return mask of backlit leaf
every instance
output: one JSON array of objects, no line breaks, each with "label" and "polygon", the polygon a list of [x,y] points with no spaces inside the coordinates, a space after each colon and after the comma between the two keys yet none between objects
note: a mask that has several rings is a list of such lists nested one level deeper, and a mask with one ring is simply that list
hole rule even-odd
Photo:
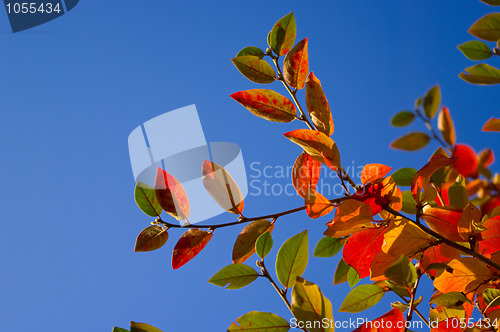
[{"label": "backlit leaf", "polygon": [[481,226],[487,228],[481,234],[481,240],[479,243],[479,251],[481,254],[489,256],[495,253],[500,251],[500,217],[494,217],[496,218],[491,218],[485,221]]},{"label": "backlit leaf", "polygon": [[339,205],[336,211],[334,219],[327,224],[328,228],[323,234],[327,236],[337,238],[348,236],[364,229],[372,227],[373,214],[370,206],[362,202],[352,199],[347,199]]},{"label": "backlit leaf", "polygon": [[[292,312],[301,326],[313,326],[307,329],[311,332],[319,332],[334,331],[333,318],[332,306],[330,301],[324,296],[317,285],[300,277],[297,277],[291,296],[291,300]],[[316,322],[323,322],[324,318],[329,322],[328,327],[323,327],[323,323],[318,327]]]},{"label": "backlit leaf", "polygon": [[361,172],[361,176],[360,176],[362,184],[364,185],[368,182],[374,182],[374,181],[384,177],[385,176],[392,170],[392,168],[382,164],[375,163],[371,164],[368,164],[364,166]]},{"label": "backlit leaf", "polygon": [[397,149],[409,151],[413,151],[421,149],[425,147],[430,142],[430,137],[426,133],[420,132],[413,132],[403,136],[391,143],[391,147]]},{"label": "backlit leaf", "polygon": [[481,41],[473,40],[475,41],[469,41],[458,46],[459,50],[468,58],[472,60],[484,60],[490,58],[494,54],[488,45]]},{"label": "backlit leaf", "polygon": [[276,54],[280,56],[285,55],[293,46],[295,41],[296,33],[296,25],[295,18],[293,12],[291,12],[280,19],[273,27],[268,37],[268,41],[269,45]]},{"label": "backlit leaf", "polygon": [[233,63],[237,68],[245,77],[253,82],[262,84],[266,84],[274,82],[276,78],[276,74],[274,70],[269,63],[262,59],[258,56],[252,55],[247,55],[243,56],[239,56],[230,60],[233,62]]},{"label": "backlit leaf", "polygon": [[240,91],[229,95],[235,100],[241,104],[255,115],[267,120],[277,122],[290,122],[294,120],[296,115],[296,110],[292,101],[280,94],[271,90],[265,89],[254,89],[250,90]]},{"label": "backlit leaf", "polygon": [[308,215],[311,219],[315,219],[328,214],[334,209],[334,205],[328,199],[318,192],[317,193],[314,189],[310,189],[307,194],[305,198],[306,211]]},{"label": "backlit leaf", "polygon": [[232,264],[225,267],[220,270],[213,276],[208,280],[208,282],[218,286],[223,287],[227,285],[227,289],[238,289],[246,286],[253,282],[259,275],[259,273],[249,266],[244,264]]},{"label": "backlit leaf", "polygon": [[405,213],[412,214],[416,214],[417,210],[417,204],[412,195],[410,191],[404,191],[402,192],[403,198],[403,202],[402,211]]},{"label": "backlit leaf", "polygon": [[322,87],[320,80],[311,72],[307,78],[306,83],[306,97],[305,95],[307,110],[316,129],[328,136],[332,135],[334,131],[334,127],[332,115],[329,104]]},{"label": "backlit leaf", "polygon": [[431,298],[430,303],[431,304],[435,304],[439,305],[443,307],[448,307],[460,305],[463,303],[470,303],[470,301],[463,293],[459,292],[450,292],[445,294],[441,294],[435,297]]},{"label": "backlit leaf", "polygon": [[469,200],[466,187],[464,178],[460,174],[454,183],[449,187],[448,192],[449,205],[463,209],[469,202]]},{"label": "backlit leaf", "polygon": [[415,113],[408,111],[403,111],[398,113],[392,118],[391,123],[393,126],[398,127],[403,127],[408,125],[412,123],[415,117]]},{"label": "backlit leaf", "polygon": [[260,235],[267,231],[271,232],[274,228],[274,224],[269,221],[264,219],[259,219],[261,220],[256,220],[245,226],[238,236],[233,247],[232,258],[233,263],[242,263],[252,256],[255,251],[255,244]]},{"label": "backlit leaf", "polygon": [[458,224],[461,218],[462,214],[462,209],[458,208],[450,207],[432,207],[426,206],[423,211],[422,217],[427,223],[430,229],[431,229],[439,234],[441,234],[449,240],[459,242],[464,240],[461,237],[458,232]]},{"label": "backlit leaf", "polygon": [[479,165],[479,161],[477,156],[474,150],[470,146],[463,144],[457,144],[453,152],[452,157],[457,159],[453,166],[457,171],[465,177],[470,177],[475,175]]},{"label": "backlit leaf", "polygon": [[494,6],[500,6],[500,0],[479,0],[489,5]]},{"label": "backlit leaf", "polygon": [[343,245],[338,238],[332,238],[328,236],[326,236],[321,239],[320,239],[315,248],[313,256],[316,257],[331,257],[337,254],[342,249]]},{"label": "backlit leaf", "polygon": [[[371,207],[373,216],[377,214],[397,200],[401,203],[400,200],[401,198],[397,188],[393,179],[389,175],[389,177],[378,179],[370,183],[361,188],[353,195],[351,197],[356,200],[363,202]],[[398,210],[402,207],[399,205]]]},{"label": "backlit leaf", "polygon": [[500,305],[500,289],[488,288],[483,291],[482,296],[487,306],[493,307],[499,305]]},{"label": "backlit leaf", "polygon": [[270,252],[273,246],[273,240],[270,231],[267,231],[260,235],[255,244],[255,250],[258,256],[262,259],[264,259]]},{"label": "backlit leaf", "polygon": [[491,273],[488,267],[483,263],[472,257],[463,257],[451,260],[448,264],[450,268],[441,272],[434,281],[434,287],[443,293],[456,292],[464,292],[466,293],[477,288],[482,283],[491,278]]},{"label": "backlit leaf", "polygon": [[113,332],[129,332],[131,331],[122,328],[116,327],[114,327],[112,331]]},{"label": "backlit leaf", "polygon": [[334,280],[333,284],[336,285],[342,283],[347,282],[347,275],[351,267],[345,263],[345,262],[342,257],[338,263],[334,276]]},{"label": "backlit leaf", "polygon": [[357,313],[365,310],[377,304],[383,297],[386,291],[381,287],[376,285],[366,284],[357,286],[357,287],[351,290],[344,300],[339,310],[341,312]]},{"label": "backlit leaf", "polygon": [[417,279],[417,272],[415,266],[410,262],[409,258],[405,255],[401,255],[399,259],[388,268],[386,270],[384,274],[390,280],[397,285],[404,288],[411,288]]},{"label": "backlit leaf", "polygon": [[355,287],[359,282],[361,280],[359,275],[357,271],[352,267],[350,267],[347,274],[347,279],[348,283],[351,288]]},{"label": "backlit leaf", "polygon": [[294,285],[296,277],[301,276],[305,270],[308,262],[309,251],[308,246],[308,240],[307,229],[287,240],[280,248],[277,256],[276,265],[276,270],[278,279],[282,285],[288,288],[292,287]]},{"label": "backlit leaf", "polygon": [[[381,316],[374,320],[365,323],[361,326],[352,332],[406,332],[404,331],[412,332],[405,328],[405,319],[403,314],[401,310],[396,308]],[[390,328],[386,327],[390,326]]]},{"label": "backlit leaf", "polygon": [[372,261],[376,254],[381,251],[381,248],[384,240],[384,236],[386,229],[385,227],[378,227],[380,228],[367,229],[356,233],[351,236],[346,244],[344,245],[343,254],[344,261],[358,272],[360,279],[369,276],[370,271],[369,269]]},{"label": "backlit leaf", "polygon": [[417,170],[413,168],[403,168],[398,170],[391,175],[393,179],[394,179],[397,186],[411,186],[411,183],[414,176],[417,172]]},{"label": "backlit leaf", "polygon": [[190,211],[189,201],[186,193],[183,187],[176,178],[161,168],[158,167],[155,182],[155,194],[158,201],[162,208],[170,215],[179,220],[184,220],[189,217]]},{"label": "backlit leaf", "polygon": [[150,216],[155,217],[160,215],[162,211],[162,208],[158,202],[155,195],[155,189],[143,183],[138,181],[136,185],[134,193],[135,201],[139,208],[145,213]]},{"label": "backlit leaf", "polygon": [[141,323],[135,322],[131,321],[133,322],[130,322],[130,331],[133,332],[162,332],[161,330],[155,327],[145,323]]},{"label": "backlit leaf", "polygon": [[455,249],[450,247],[445,244],[440,244],[438,245],[429,247],[425,250],[420,258],[420,265],[425,271],[435,277],[436,270],[439,266],[440,271],[441,270],[448,267],[443,265],[443,263],[446,263],[452,259],[459,258],[461,253]]},{"label": "backlit leaf", "polygon": [[455,159],[449,158],[441,154],[434,154],[431,158],[413,177],[411,187],[413,196],[415,200],[420,202],[420,194],[422,189],[426,189],[429,185],[429,181],[431,177],[436,171],[445,166],[449,166],[455,162]]},{"label": "backlit leaf", "polygon": [[484,131],[491,131],[500,132],[500,119],[490,118],[485,124],[482,129]]},{"label": "backlit leaf", "polygon": [[305,38],[294,46],[290,52],[286,56],[283,65],[283,75],[285,80],[287,84],[294,88],[301,89],[304,87],[309,70],[308,53],[307,48],[308,40],[309,39]]},{"label": "backlit leaf", "polygon": [[441,96],[440,89],[438,85],[436,85],[427,92],[424,98],[423,105],[424,112],[427,117],[429,118],[433,118],[437,112],[439,108],[441,100]]},{"label": "backlit leaf", "polygon": [[315,160],[326,164],[325,158],[333,167],[340,168],[340,154],[336,144],[330,137],[323,133],[314,130],[304,129],[297,129],[284,134],[284,136],[301,147]]},{"label": "backlit leaf", "polygon": [[239,51],[237,55],[235,56],[237,57],[249,55],[256,56],[260,58],[261,59],[263,58],[265,54],[264,51],[257,47],[253,46],[248,46]]},{"label": "backlit leaf", "polygon": [[227,330],[228,332],[241,331],[268,332],[287,332],[290,328],[289,323],[284,319],[272,313],[266,312],[262,312],[252,311],[236,319],[236,321],[231,324]]},{"label": "backlit leaf", "polygon": [[444,140],[450,145],[454,145],[456,140],[454,125],[447,107],[443,107],[438,117],[438,128],[440,131]]},{"label": "backlit leaf", "polygon": [[474,225],[478,225],[481,221],[482,214],[480,210],[475,206],[471,203],[468,203],[464,208],[461,218],[458,224],[458,231],[463,240],[469,241],[471,235],[476,233]]},{"label": "backlit leaf", "polygon": [[136,242],[134,251],[139,252],[152,251],[160,248],[167,242],[168,238],[168,233],[166,229],[159,225],[151,225],[143,230],[138,236]]},{"label": "backlit leaf", "polygon": [[483,63],[479,64],[464,69],[465,72],[460,73],[458,76],[467,82],[474,84],[485,85],[500,84],[500,70],[487,64]]},{"label": "backlit leaf", "polygon": [[298,157],[295,162],[292,171],[292,182],[295,189],[300,196],[304,198],[306,197],[309,190],[311,189],[315,189],[319,179],[321,171],[321,163],[318,161],[313,159],[310,155],[303,151]]},{"label": "backlit leaf", "polygon": [[474,23],[470,28],[468,32],[474,36],[481,39],[495,42],[500,39],[500,13],[491,13],[484,16]]},{"label": "backlit leaf", "polygon": [[175,246],[173,251],[172,260],[172,266],[175,270],[181,267],[197,255],[206,245],[209,242],[213,235],[212,233],[199,229],[191,229],[183,234]]},{"label": "backlit leaf", "polygon": [[384,237],[384,243],[381,250],[384,252],[398,257],[403,254],[405,255],[412,256],[423,248],[429,246],[435,239],[412,223],[404,223],[391,228],[386,231]]},{"label": "backlit leaf", "polygon": [[231,213],[241,215],[244,207],[244,201],[240,189],[232,177],[224,168],[219,165],[207,160],[205,160],[202,166],[203,182],[205,188],[212,197],[222,208]]}]

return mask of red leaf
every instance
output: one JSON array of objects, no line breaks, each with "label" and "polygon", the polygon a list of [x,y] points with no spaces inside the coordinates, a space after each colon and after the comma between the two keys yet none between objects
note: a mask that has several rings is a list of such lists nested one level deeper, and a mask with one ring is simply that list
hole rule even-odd
[{"label": "red leaf", "polygon": [[462,242],[463,240],[458,231],[458,225],[460,221],[462,214],[462,209],[450,207],[429,207],[423,210],[422,218],[427,222],[429,227],[434,231],[442,235],[448,239],[452,241]]},{"label": "red leaf", "polygon": [[371,207],[373,215],[377,214],[389,205],[392,201],[394,195],[397,194],[397,188],[394,181],[391,176],[386,178],[376,180],[372,183],[367,184],[356,192],[351,198],[362,202],[369,205]]},{"label": "red leaf", "polygon": [[241,104],[255,115],[270,121],[279,122],[290,122],[294,120],[296,115],[296,110],[292,101],[280,94],[271,90],[263,89],[254,89],[252,90],[248,90],[236,92],[229,96]]},{"label": "red leaf", "polygon": [[186,192],[178,180],[173,176],[159,167],[157,171],[155,183],[155,194],[159,203],[164,210],[178,220],[185,220],[189,217],[190,211],[189,201]]},{"label": "red leaf", "polygon": [[188,262],[198,254],[206,245],[212,237],[214,235],[210,232],[198,229],[191,229],[183,234],[175,246],[173,251],[172,260],[172,265],[173,269],[177,269]]},{"label": "red leaf", "polygon": [[309,39],[305,38],[294,46],[290,52],[286,55],[283,66],[283,73],[285,81],[293,88],[302,89],[304,86],[309,70],[308,53],[307,48],[308,40]]},{"label": "red leaf", "polygon": [[470,146],[461,144],[457,144],[453,152],[452,157],[458,158],[455,163],[454,167],[457,171],[465,177],[471,177],[475,175],[479,164],[478,158],[475,152]]},{"label": "red leaf", "polygon": [[305,198],[309,189],[315,189],[319,179],[321,171],[321,163],[313,159],[310,155],[304,152],[299,155],[294,164],[292,172],[292,182],[295,189],[299,195],[303,198]]},{"label": "red leaf", "polygon": [[[425,271],[429,265],[435,263],[444,263],[449,261],[454,258],[459,258],[460,254],[457,250],[450,247],[444,244],[438,244],[440,245],[430,247],[424,251],[420,259],[420,264]],[[436,270],[426,271],[435,277]]]},{"label": "red leaf", "polygon": [[481,234],[481,241],[479,241],[479,253],[480,253],[489,257],[493,254],[500,251],[500,216],[498,216],[487,220],[481,225],[488,228],[479,234]]},{"label": "red leaf", "polygon": [[380,228],[367,229],[353,234],[345,245],[343,251],[343,255],[344,261],[358,272],[360,279],[370,275],[370,265],[376,254],[381,251],[381,249],[384,239],[384,235],[386,231],[386,227],[378,227]]},{"label": "red leaf", "polygon": [[360,327],[352,332],[403,332],[406,330],[405,325],[405,319],[403,313],[398,309],[394,309],[370,322],[365,323]]},{"label": "red leaf", "polygon": [[392,169],[391,167],[382,164],[374,163],[372,164],[368,164],[363,167],[361,174],[361,180],[364,186],[367,182],[373,182],[378,179],[382,178],[388,174]]}]

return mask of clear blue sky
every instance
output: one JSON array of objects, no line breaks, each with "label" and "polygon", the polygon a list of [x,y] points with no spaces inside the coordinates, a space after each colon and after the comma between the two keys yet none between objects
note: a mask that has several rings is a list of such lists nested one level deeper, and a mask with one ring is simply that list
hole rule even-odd
[{"label": "clear blue sky", "polygon": [[[488,117],[499,115],[499,86],[483,87],[467,84],[456,75],[471,64],[455,47],[472,38],[466,31],[473,22],[493,9],[478,1],[335,1],[237,2],[109,1],[81,1],[71,12],[44,25],[13,35],[4,10],[0,10],[0,109],[3,124],[0,134],[0,167],[3,180],[0,232],[1,236],[0,315],[3,330],[19,332],[38,331],[110,331],[114,325],[127,327],[129,320],[147,322],[167,331],[224,331],[234,319],[251,310],[272,311],[289,319],[289,313],[269,284],[260,279],[242,290],[228,291],[205,282],[216,272],[230,262],[232,246],[240,228],[220,229],[202,253],[178,271],[171,270],[171,252],[181,232],[171,231],[166,247],[152,253],[133,253],[135,237],[151,220],[136,207],[133,198],[134,181],[128,156],[127,137],[135,127],[161,113],[195,103],[208,141],[231,141],[241,146],[247,167],[254,161],[275,167],[292,165],[300,149],[282,136],[283,132],[302,127],[301,123],[283,124],[270,123],[253,116],[228,96],[235,91],[260,87],[242,77],[229,60],[242,48],[249,45],[266,47],[266,35],[276,20],[291,11],[295,11],[299,40],[309,36],[310,68],[321,79],[332,108],[336,131],[334,135],[346,166],[378,162],[397,168],[422,166],[436,147],[436,142],[417,154],[388,149],[391,141],[409,130],[390,128],[390,118],[398,111],[412,107],[415,99],[437,83],[441,84],[443,99],[454,117],[459,142],[469,143],[478,151],[488,146],[500,151],[499,135],[479,131]],[[304,276],[319,285],[332,302],[337,321],[359,316],[336,313],[349,289],[348,285],[331,286],[338,257],[328,259],[312,258]],[[274,235],[276,245],[308,227],[311,253],[325,228],[326,219],[311,220],[303,213],[278,220]],[[248,197],[245,206],[247,216],[255,216],[301,205],[299,197]],[[368,311],[360,316],[373,318],[389,310],[389,296],[382,307]],[[220,215],[211,222],[233,221],[231,215]],[[287,183],[289,179],[269,179],[275,183]],[[410,128],[424,130],[421,122]],[[492,169],[499,171],[497,161]]]}]

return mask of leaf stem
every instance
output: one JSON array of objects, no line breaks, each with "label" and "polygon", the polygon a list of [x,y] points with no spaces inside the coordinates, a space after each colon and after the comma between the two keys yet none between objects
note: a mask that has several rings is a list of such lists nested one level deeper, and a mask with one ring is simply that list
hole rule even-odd
[{"label": "leaf stem", "polygon": [[[413,310],[421,319],[430,329],[430,324],[428,320],[423,316],[417,308],[413,308],[415,309]],[[399,295],[398,296],[407,304],[409,304],[409,301],[405,298]]]},{"label": "leaf stem", "polygon": [[454,147],[447,143],[439,137],[434,129],[431,124],[429,119],[424,117],[418,107],[415,111],[416,113],[424,122],[427,128],[430,132],[432,134],[433,138],[439,142],[439,144],[446,148],[451,153]]}]

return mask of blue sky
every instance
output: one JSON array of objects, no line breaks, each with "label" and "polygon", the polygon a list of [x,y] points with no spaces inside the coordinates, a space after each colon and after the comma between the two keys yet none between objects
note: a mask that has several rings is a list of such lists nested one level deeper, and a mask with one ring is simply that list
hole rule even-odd
[{"label": "blue sky", "polygon": [[[291,166],[301,150],[282,136],[284,132],[303,127],[301,123],[277,124],[256,118],[228,96],[236,91],[261,87],[243,78],[230,61],[241,48],[250,45],[266,48],[266,35],[276,20],[293,10],[296,15],[298,40],[309,36],[310,68],[322,82],[332,108],[335,127],[333,138],[339,147],[345,165],[361,166],[375,161],[396,168],[422,166],[438,144],[433,143],[417,154],[388,149],[391,141],[410,130],[390,128],[390,118],[398,111],[412,107],[415,99],[439,82],[444,104],[449,107],[457,130],[458,142],[470,144],[477,152],[488,146],[499,152],[498,135],[479,131],[486,120],[499,114],[498,103],[499,87],[473,86],[457,78],[463,68],[473,65],[455,47],[474,38],[465,32],[472,23],[493,9],[478,1],[355,1],[230,2],[112,1],[81,1],[70,13],[41,26],[13,35],[4,10],[0,14],[0,91],[3,128],[0,132],[1,171],[4,179],[0,199],[2,205],[0,229],[3,272],[0,277],[0,316],[4,331],[110,331],[114,325],[127,327],[129,320],[147,322],[167,331],[224,331],[235,318],[251,310],[272,311],[288,319],[290,315],[270,285],[260,279],[242,290],[228,291],[205,282],[219,269],[230,263],[232,246],[240,228],[220,229],[202,253],[179,270],[170,269],[172,249],[181,233],[172,229],[168,243],[158,252],[132,253],[136,236],[151,220],[136,207],[133,198],[134,183],[128,154],[127,137],[134,128],[159,114],[195,103],[208,141],[230,141],[240,145],[247,168],[253,161],[274,167]],[[336,313],[349,289],[348,285],[331,286],[338,257],[329,259],[311,258],[304,277],[317,283],[333,303],[335,320],[343,320],[360,316]],[[303,213],[278,220],[274,233],[275,245],[270,257],[275,257],[279,243],[308,227],[311,253],[325,228],[326,219],[311,220]],[[256,216],[302,205],[300,198],[284,196],[248,196],[245,215]],[[381,307],[361,314],[372,319],[389,310],[389,296]],[[228,222],[235,218],[223,214],[210,222]],[[285,184],[289,179],[274,178],[269,181]],[[419,122],[409,128],[425,130]],[[284,94],[278,83],[273,87]],[[491,169],[499,172],[497,162]]]}]

